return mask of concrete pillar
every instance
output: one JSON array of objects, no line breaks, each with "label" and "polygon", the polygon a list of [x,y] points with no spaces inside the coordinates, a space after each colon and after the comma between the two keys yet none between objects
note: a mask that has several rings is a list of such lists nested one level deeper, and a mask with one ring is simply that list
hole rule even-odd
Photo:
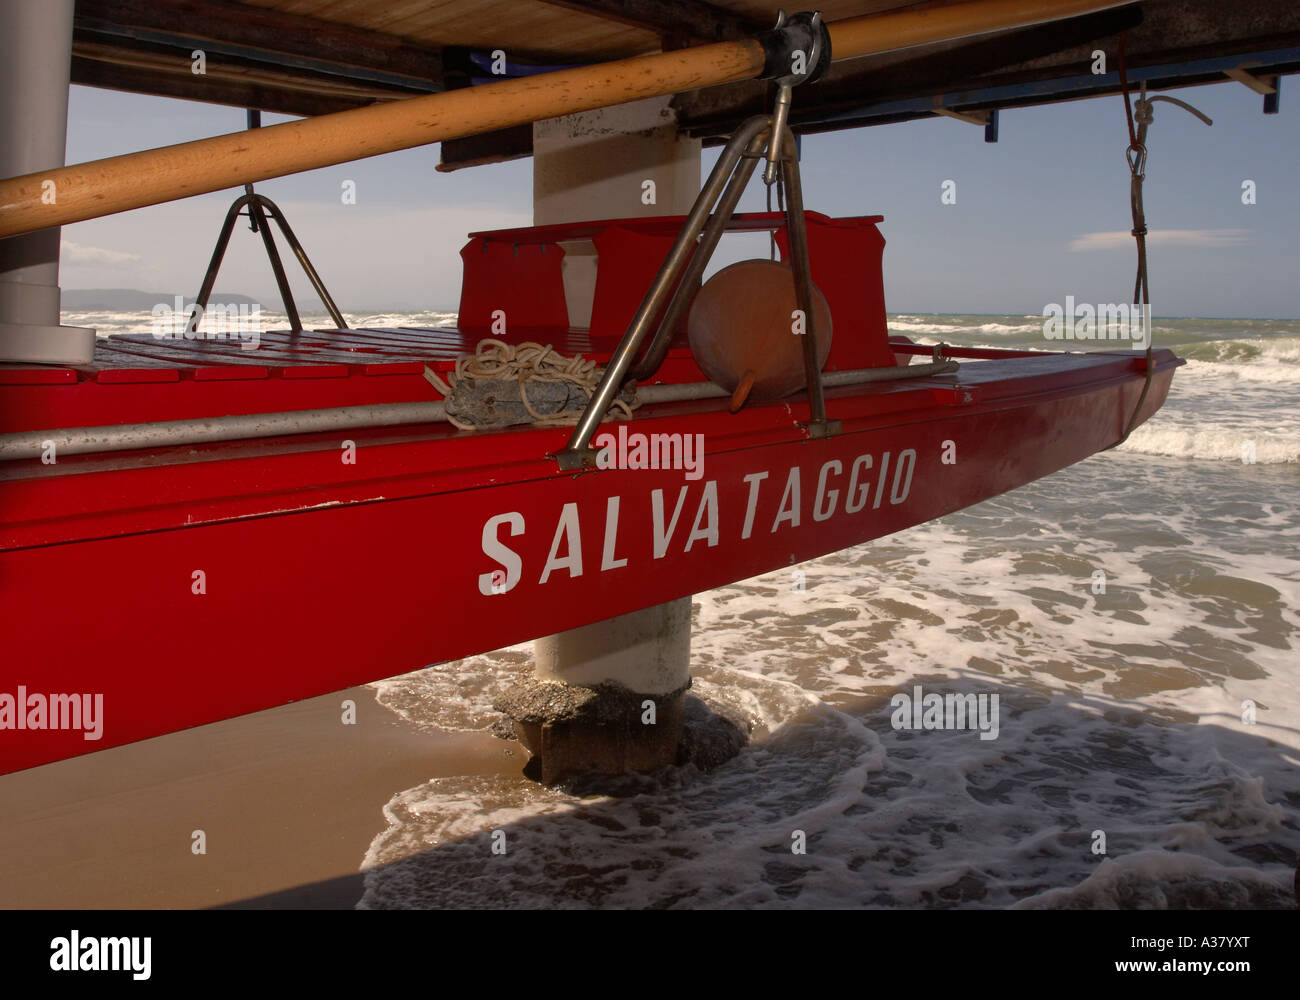
[{"label": "concrete pillar", "polygon": [[[16,176],[64,165],[74,0],[0,0],[0,149],[0,177]],[[90,363],[93,359],[95,330],[60,326],[59,254],[60,229],[50,229],[0,240],[0,362]],[[57,189],[51,189],[48,196],[58,198]]]},{"label": "concrete pillar", "polygon": [[[664,97],[538,122],[533,125],[534,163],[533,174],[534,226],[599,219],[687,215],[699,191],[701,176],[701,141],[678,136],[669,98]],[[589,326],[596,271],[595,249],[590,240],[563,243],[566,254],[563,269],[571,326]],[[652,201],[646,181],[653,182]]]},{"label": "concrete pillar", "polygon": [[[536,640],[535,679],[501,700],[497,706],[514,719],[519,736],[534,756],[530,766],[546,784],[580,773],[649,772],[677,762],[683,729],[685,691],[689,687],[691,599],[684,598]],[[535,123],[534,128],[534,225],[590,220],[687,214],[700,186],[700,142],[679,137],[667,97]],[[565,287],[571,326],[589,326],[596,271],[595,249],[589,240],[565,244]]]},{"label": "concrete pillar", "polygon": [[682,688],[689,679],[691,616],[691,598],[683,598],[537,640],[535,644],[537,678],[541,680],[588,686],[593,686],[615,679],[632,691],[649,694],[668,694]]}]

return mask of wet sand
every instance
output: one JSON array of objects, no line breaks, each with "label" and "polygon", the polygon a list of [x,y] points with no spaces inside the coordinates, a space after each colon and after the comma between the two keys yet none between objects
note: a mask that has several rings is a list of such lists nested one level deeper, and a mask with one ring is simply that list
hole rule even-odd
[{"label": "wet sand", "polygon": [[[217,906],[351,908],[362,894],[361,862],[373,837],[385,828],[383,807],[393,794],[436,776],[519,773],[525,757],[518,745],[481,734],[450,735],[419,729],[378,705],[370,688],[354,689],[6,776],[0,776],[0,908],[197,908]],[[341,724],[343,699],[356,701],[356,725]],[[206,855],[192,853],[194,830],[206,833]]]}]

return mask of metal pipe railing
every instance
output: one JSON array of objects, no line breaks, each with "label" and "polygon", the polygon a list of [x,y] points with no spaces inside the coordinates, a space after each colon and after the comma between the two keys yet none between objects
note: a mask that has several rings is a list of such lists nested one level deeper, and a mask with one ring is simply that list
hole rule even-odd
[{"label": "metal pipe railing", "polygon": [[[333,431],[446,422],[445,402],[428,401],[369,405],[208,418],[18,432],[0,434],[0,461],[39,459],[52,442],[57,456],[88,454],[255,439]],[[826,386],[834,387],[943,374],[956,370],[957,364],[949,362],[828,373],[822,376]],[[640,387],[638,397],[643,404],[729,397],[732,393],[712,383],[688,383]]]}]

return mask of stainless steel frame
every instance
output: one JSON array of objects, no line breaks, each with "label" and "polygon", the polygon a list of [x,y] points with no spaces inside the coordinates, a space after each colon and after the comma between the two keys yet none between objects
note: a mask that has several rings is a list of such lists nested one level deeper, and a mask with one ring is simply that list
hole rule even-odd
[{"label": "stainless steel frame", "polygon": [[[694,297],[697,284],[760,159],[779,163],[786,194],[786,217],[797,302],[805,317],[804,356],[805,375],[811,414],[808,429],[811,437],[824,437],[839,432],[839,423],[827,419],[817,347],[810,266],[796,143],[790,128],[780,125],[780,156],[772,151],[772,132],[779,115],[760,115],[749,118],[727,143],[610,362],[565,449],[555,456],[561,469],[575,470],[594,465],[595,455],[589,443],[609,407],[626,382],[647,379],[660,367],[677,324]],[[655,332],[640,362],[633,368],[635,355],[653,325]]]}]

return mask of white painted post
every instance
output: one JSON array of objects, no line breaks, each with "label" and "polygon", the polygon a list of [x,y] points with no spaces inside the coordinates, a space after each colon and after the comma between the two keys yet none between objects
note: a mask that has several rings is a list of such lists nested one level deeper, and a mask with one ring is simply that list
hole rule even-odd
[{"label": "white painted post", "polygon": [[[64,166],[74,0],[0,0],[0,151],[0,177],[11,177]],[[59,276],[60,229],[54,228],[0,240],[0,361],[84,364],[93,361],[95,330],[61,326]],[[51,189],[47,196],[57,198],[57,189]]]},{"label": "white painted post", "polygon": [[[668,98],[656,98],[539,122],[533,125],[533,158],[534,226],[601,219],[687,215],[700,188],[701,141],[679,136]],[[571,326],[589,327],[596,272],[596,252],[590,240],[563,243],[566,254],[563,270]],[[652,182],[653,202],[646,203],[646,181]]]},{"label": "white painted post", "polygon": [[686,597],[536,640],[534,646],[536,659],[535,672],[538,679],[592,686],[611,680],[617,681],[632,691],[643,694],[669,694],[682,688],[689,678],[692,600]]},{"label": "white painted post", "polygon": [[[679,136],[674,113],[666,96],[539,122],[533,125],[534,155],[533,161],[534,225],[543,225],[611,218],[649,217],[688,214],[700,189],[701,141]],[[689,678],[690,598],[685,598],[536,641],[537,677],[588,686],[615,679],[637,693],[660,694],[679,689]],[[564,278],[571,325],[589,326],[596,272],[596,256],[593,244],[588,240],[565,245]],[[653,183],[653,201],[645,196],[647,180]]]},{"label": "white painted post", "polygon": [[[621,725],[573,723],[557,718],[551,726],[532,720],[522,726],[524,741],[537,757],[543,782],[549,782],[571,770],[653,770],[675,761],[682,730],[683,691],[690,678],[691,598],[687,597],[535,640],[535,680],[591,688],[613,681],[636,694],[650,696],[658,712],[653,725],[642,718],[642,705],[620,706],[618,695],[608,695],[611,712],[633,712]],[[680,138],[667,99],[654,99],[534,124],[534,225],[603,219],[688,214],[700,187],[700,141]],[[596,273],[596,251],[590,240],[565,243],[564,278],[571,326],[589,327]]]}]

